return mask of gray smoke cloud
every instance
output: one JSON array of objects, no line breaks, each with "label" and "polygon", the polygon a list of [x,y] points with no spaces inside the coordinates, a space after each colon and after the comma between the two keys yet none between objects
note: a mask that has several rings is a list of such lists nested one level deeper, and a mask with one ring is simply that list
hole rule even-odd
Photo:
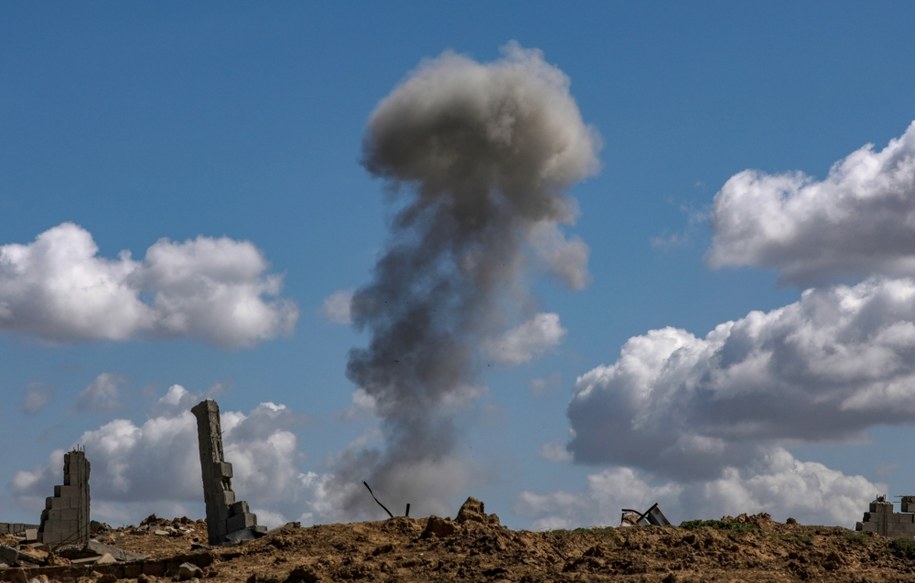
[{"label": "gray smoke cloud", "polygon": [[[410,501],[419,512],[440,511],[440,503],[458,492],[449,491],[459,473],[467,469],[453,456],[458,436],[455,404],[474,392],[483,340],[508,328],[519,315],[515,306],[527,304],[524,276],[530,266],[541,265],[575,289],[587,282],[587,248],[579,239],[567,239],[559,225],[573,223],[578,208],[564,192],[574,183],[597,171],[599,143],[596,132],[584,124],[564,73],[543,60],[542,52],[508,44],[499,60],[486,64],[449,52],[420,64],[371,114],[364,142],[364,165],[372,174],[387,181],[395,210],[388,245],[374,268],[374,281],[355,292],[351,306],[354,326],[370,332],[369,346],[350,351],[346,375],[375,401],[375,413],[381,418],[385,448],[360,450],[343,461],[337,475],[342,480],[365,479],[398,509]],[[368,498],[365,492],[354,492],[349,505],[361,504]]]}]

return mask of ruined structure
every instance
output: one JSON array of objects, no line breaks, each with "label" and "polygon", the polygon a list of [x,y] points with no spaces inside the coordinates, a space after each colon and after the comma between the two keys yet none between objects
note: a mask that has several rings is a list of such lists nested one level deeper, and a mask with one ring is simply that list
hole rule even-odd
[{"label": "ruined structure", "polygon": [[26,535],[27,538],[30,538],[29,531],[35,531],[35,537],[30,537],[37,540],[37,531],[40,525],[19,523],[8,523],[0,522],[0,535],[6,534],[7,535]]},{"label": "ruined structure", "polygon": [[915,537],[915,496],[902,496],[900,502],[901,512],[895,513],[891,502],[887,501],[886,496],[881,495],[869,504],[869,511],[864,513],[863,521],[856,523],[856,531],[873,532],[886,536],[895,537],[905,536]]},{"label": "ruined structure", "polygon": [[42,513],[38,533],[38,539],[45,544],[52,546],[64,544],[86,544],[89,539],[90,517],[89,475],[90,465],[83,451],[78,448],[64,455],[64,476],[63,485],[54,486],[54,496],[46,498],[46,506]]},{"label": "ruined structure", "polygon": [[266,532],[266,527],[257,526],[256,515],[250,512],[246,501],[236,501],[231,485],[232,465],[224,460],[220,418],[218,404],[212,400],[204,400],[191,409],[197,420],[199,449],[205,502],[209,544],[214,545],[232,541],[245,540]]},{"label": "ruined structure", "polygon": [[666,517],[660,510],[658,503],[654,503],[647,511],[643,512],[631,509],[622,508],[622,513],[620,527],[645,526],[653,525],[658,526],[670,526],[671,524]]}]

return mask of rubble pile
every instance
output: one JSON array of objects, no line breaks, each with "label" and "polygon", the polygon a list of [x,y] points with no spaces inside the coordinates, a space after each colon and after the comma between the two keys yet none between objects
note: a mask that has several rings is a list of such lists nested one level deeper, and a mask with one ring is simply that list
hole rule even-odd
[{"label": "rubble pile", "polygon": [[116,528],[96,524],[87,546],[50,548],[23,535],[0,535],[0,582],[33,583],[93,583],[189,581],[193,583],[287,583],[349,581],[416,583],[462,581],[530,583],[542,581],[575,582],[608,581],[666,583],[745,581],[828,581],[832,583],[915,581],[915,539],[894,538],[836,527],[804,526],[791,519],[782,524],[763,514],[690,521],[674,526],[607,527],[539,532],[515,531],[503,526],[497,515],[486,513],[482,502],[470,497],[453,517],[397,517],[382,521],[303,527],[293,522],[257,538],[228,545],[207,546],[208,526],[203,520],[147,518],[138,525]]}]

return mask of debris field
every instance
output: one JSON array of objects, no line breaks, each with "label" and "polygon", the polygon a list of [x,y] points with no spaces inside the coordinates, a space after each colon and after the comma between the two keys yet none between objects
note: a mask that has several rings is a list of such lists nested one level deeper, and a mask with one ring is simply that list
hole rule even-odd
[{"label": "debris field", "polygon": [[[350,581],[414,582],[445,581],[514,582],[587,581],[661,582],[812,581],[850,582],[915,581],[915,539],[888,537],[841,528],[776,523],[766,514],[687,522],[679,526],[611,527],[540,532],[514,531],[501,525],[496,514],[485,514],[482,502],[470,498],[454,519],[397,517],[381,521],[301,527],[293,523],[271,531],[261,538],[222,546],[208,546],[205,520],[147,518],[138,526],[115,528],[97,525],[89,548],[60,548],[50,553],[48,547],[8,535],[0,537],[4,550],[0,581],[97,583],[173,581],[275,583]],[[6,561],[15,549],[19,556],[17,565]]]}]

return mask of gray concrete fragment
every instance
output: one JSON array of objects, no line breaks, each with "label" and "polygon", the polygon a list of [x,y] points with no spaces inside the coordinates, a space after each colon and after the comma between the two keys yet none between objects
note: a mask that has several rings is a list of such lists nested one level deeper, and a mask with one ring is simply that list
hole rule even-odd
[{"label": "gray concrete fragment", "polygon": [[84,548],[99,555],[109,554],[119,561],[134,561],[147,559],[148,555],[130,552],[111,545],[108,545],[92,539],[90,539]]},{"label": "gray concrete fragment", "polygon": [[195,578],[202,578],[204,574],[202,569],[198,566],[192,563],[185,562],[180,565],[178,569],[178,577],[180,581],[186,581]]},{"label": "gray concrete fragment", "polygon": [[19,558],[19,550],[5,545],[0,545],[0,560],[9,565],[17,565]]}]

